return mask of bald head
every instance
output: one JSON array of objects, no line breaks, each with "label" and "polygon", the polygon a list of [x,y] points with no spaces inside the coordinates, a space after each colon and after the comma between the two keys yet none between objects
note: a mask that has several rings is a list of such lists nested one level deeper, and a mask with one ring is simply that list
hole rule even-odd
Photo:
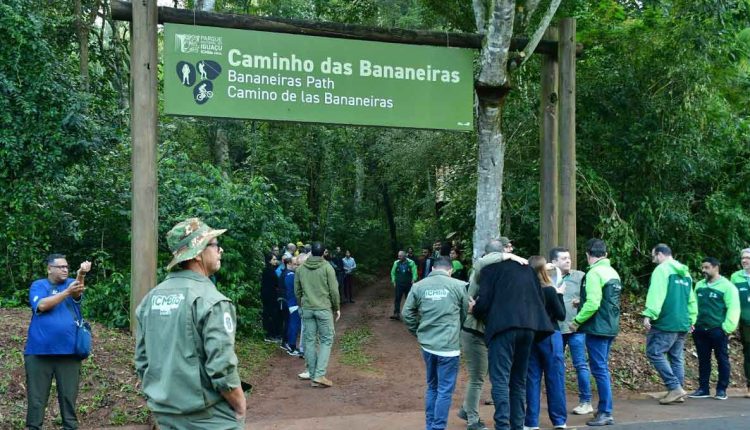
[{"label": "bald head", "polygon": [[488,253],[497,252],[503,252],[504,248],[504,244],[498,239],[491,239],[485,246],[485,253],[490,254]]}]

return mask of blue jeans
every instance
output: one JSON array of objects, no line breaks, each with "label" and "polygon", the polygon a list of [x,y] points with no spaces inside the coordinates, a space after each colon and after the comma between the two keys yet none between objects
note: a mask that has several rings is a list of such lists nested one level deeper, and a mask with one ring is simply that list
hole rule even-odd
[{"label": "blue jeans", "polygon": [[591,368],[591,372],[595,380],[599,397],[597,412],[601,413],[612,414],[613,402],[610,381],[610,374],[608,366],[608,360],[611,346],[615,337],[609,337],[586,334],[586,346],[588,353]]},{"label": "blue jeans", "polygon": [[592,398],[590,376],[590,372],[586,352],[585,341],[586,337],[585,333],[571,333],[563,334],[563,347],[568,346],[570,351],[571,360],[576,372],[578,388],[579,403],[590,403]]},{"label": "blue jeans", "polygon": [[298,349],[297,340],[300,334],[301,320],[298,310],[293,311],[295,312],[290,312],[288,317],[287,332],[286,334],[287,342],[292,349]]},{"label": "blue jeans", "polygon": [[451,405],[452,395],[455,389],[460,360],[460,356],[450,357],[445,357],[436,355],[422,350],[422,353],[426,368],[425,412],[426,422],[425,430],[442,430],[446,428]]},{"label": "blue jeans", "polygon": [[668,390],[673,390],[683,387],[684,383],[684,347],[686,332],[667,332],[652,328],[647,335],[646,352],[651,363],[659,374]]},{"label": "blue jeans", "polygon": [[567,420],[567,408],[565,392],[565,364],[564,360],[562,336],[559,331],[555,331],[552,335],[532,345],[528,368],[526,386],[526,394],[527,408],[524,425],[528,427],[538,427],[539,423],[542,373],[544,373],[549,417],[554,426],[565,424]]},{"label": "blue jeans", "polygon": [[517,429],[522,429],[525,415],[526,380],[529,358],[534,338],[534,331],[527,329],[508,329],[494,336],[488,344],[488,359],[489,373],[492,386],[491,393],[495,406],[494,421],[496,430]]},{"label": "blue jeans", "polygon": [[728,336],[720,326],[712,329],[704,329],[696,328],[693,333],[693,337],[699,361],[699,388],[706,391],[709,391],[709,382],[711,370],[711,353],[713,350],[718,366],[718,371],[717,390],[726,390],[729,384],[730,374],[730,366],[728,352]]}]

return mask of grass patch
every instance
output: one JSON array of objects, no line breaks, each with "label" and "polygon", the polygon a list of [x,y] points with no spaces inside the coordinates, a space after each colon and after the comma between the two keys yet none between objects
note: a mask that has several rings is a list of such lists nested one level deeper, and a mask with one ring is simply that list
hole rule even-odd
[{"label": "grass patch", "polygon": [[368,327],[361,326],[346,331],[340,338],[339,344],[339,348],[341,352],[340,358],[340,362],[346,365],[355,366],[361,369],[371,369],[372,359],[364,350],[372,337],[372,333]]},{"label": "grass patch", "polygon": [[248,382],[256,378],[258,374],[264,372],[271,357],[278,348],[276,344],[265,343],[260,339],[252,337],[245,337],[237,334],[235,346],[235,350],[239,363],[239,372],[241,380]]}]

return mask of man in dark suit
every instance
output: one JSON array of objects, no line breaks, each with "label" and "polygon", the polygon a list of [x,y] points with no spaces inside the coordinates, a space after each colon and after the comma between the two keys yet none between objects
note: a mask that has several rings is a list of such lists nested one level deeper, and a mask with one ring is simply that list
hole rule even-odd
[{"label": "man in dark suit", "polygon": [[[527,368],[531,349],[533,342],[551,334],[554,330],[545,310],[542,290],[537,276],[529,266],[508,260],[484,266],[481,271],[479,294],[471,309],[474,316],[485,323],[485,341],[488,346],[488,361],[490,378],[492,385],[491,393],[495,406],[494,421],[496,430],[511,429],[522,429],[525,415],[525,395]],[[503,241],[494,238],[485,247],[485,253],[504,252]]]}]

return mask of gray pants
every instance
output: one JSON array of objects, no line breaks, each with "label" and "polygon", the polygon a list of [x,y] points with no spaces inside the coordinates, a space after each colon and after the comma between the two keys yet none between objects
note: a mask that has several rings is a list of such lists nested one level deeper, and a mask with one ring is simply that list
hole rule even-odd
[{"label": "gray pants", "polygon": [[305,356],[306,366],[312,380],[326,375],[327,368],[334,337],[334,324],[332,310],[312,310],[304,309],[302,315],[304,330],[304,336]]},{"label": "gray pants", "polygon": [[78,429],[78,423],[76,415],[76,403],[79,385],[81,362],[78,358],[67,355],[60,356],[40,355],[28,355],[24,357],[26,377],[28,406],[26,420],[26,428],[33,430],[40,430],[43,426],[45,411],[48,402],[53,376],[55,379],[63,429],[68,430]]},{"label": "gray pants", "polygon": [[217,430],[244,430],[245,423],[237,420],[234,411],[226,401],[221,401],[207,410],[185,415],[161,414],[154,413],[154,416],[161,430],[202,430],[206,429]]},{"label": "gray pants", "polygon": [[465,397],[462,408],[466,412],[468,424],[473,424],[478,422],[480,418],[478,409],[480,397],[484,382],[488,372],[488,363],[487,348],[483,337],[462,330],[460,336],[462,351],[467,370],[468,376]]}]

